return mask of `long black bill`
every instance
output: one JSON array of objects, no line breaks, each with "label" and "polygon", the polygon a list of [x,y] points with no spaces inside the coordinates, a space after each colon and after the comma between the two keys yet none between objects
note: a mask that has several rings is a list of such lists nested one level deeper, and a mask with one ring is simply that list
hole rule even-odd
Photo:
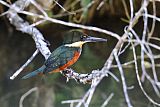
[{"label": "long black bill", "polygon": [[85,38],[86,43],[87,42],[106,42],[108,40],[106,39],[100,38],[88,36]]}]

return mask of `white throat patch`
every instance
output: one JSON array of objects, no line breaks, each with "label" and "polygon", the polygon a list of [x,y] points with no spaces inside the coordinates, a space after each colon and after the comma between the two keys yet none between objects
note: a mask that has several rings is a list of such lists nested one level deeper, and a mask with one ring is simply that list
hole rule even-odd
[{"label": "white throat patch", "polygon": [[79,42],[75,42],[70,44],[65,44],[65,46],[72,47],[82,47],[83,44],[87,42],[81,41],[77,41]]}]

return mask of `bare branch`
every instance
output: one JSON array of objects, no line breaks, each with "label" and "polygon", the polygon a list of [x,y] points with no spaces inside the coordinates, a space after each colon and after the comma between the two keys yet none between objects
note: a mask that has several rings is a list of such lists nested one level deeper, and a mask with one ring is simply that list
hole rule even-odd
[{"label": "bare branch", "polygon": [[[155,81],[153,80],[152,79],[148,74],[147,75],[146,69],[144,65],[146,65],[144,59],[144,53],[145,53],[149,56],[150,56],[150,57],[152,61],[153,59],[151,55],[149,55],[149,54],[146,49],[145,46],[147,47],[147,46],[144,42],[146,41],[144,39],[141,41],[138,36],[135,32],[136,31],[132,30],[131,31],[136,38],[139,43],[140,43],[141,49],[141,62],[142,74],[141,78],[144,83],[145,76],[148,80],[149,80],[153,87],[158,96],[159,96],[159,92],[156,85],[157,85]],[[155,70],[153,67],[156,67],[154,66],[152,67],[153,71],[154,74],[156,79],[156,74],[154,70]],[[151,63],[154,64],[154,62]]]},{"label": "bare branch", "polygon": [[20,72],[32,61],[39,52],[38,48],[33,54],[26,62],[26,63],[17,70],[10,78],[12,80],[16,77],[17,77]]},{"label": "bare branch", "polygon": [[29,0],[31,4],[32,3],[44,16],[48,17],[47,13],[46,13],[40,5],[34,0]]},{"label": "bare branch", "polygon": [[135,66],[136,74],[138,82],[139,85],[141,89],[144,94],[149,100],[149,101],[158,106],[160,106],[160,104],[156,102],[151,98],[150,98],[146,92],[145,91],[143,87],[141,82],[139,73],[138,69],[137,58],[134,45],[133,44],[132,42],[133,56],[134,54]]},{"label": "bare branch", "polygon": [[0,1],[0,3],[8,7],[9,7],[11,6],[7,3],[1,0]]},{"label": "bare branch", "polygon": [[[38,29],[34,27],[29,25],[29,23],[24,21],[21,17],[19,17],[17,13],[20,11],[23,11],[25,7],[26,7],[30,4],[30,0],[19,0],[17,1],[13,4],[11,6],[1,0],[0,0],[0,4],[1,3],[9,7],[9,10],[7,12],[7,16],[11,24],[13,24],[16,28],[16,29],[28,34],[32,35],[32,37],[35,41],[37,49],[38,49],[26,63],[17,71],[13,74],[14,75],[9,78],[13,80],[24,68],[28,65],[37,54],[38,52],[38,50],[42,53],[46,60],[48,58],[51,53],[47,46],[47,44],[44,39],[42,34],[40,33]],[[47,16],[41,8],[33,1],[31,2],[35,5],[36,5],[38,9],[43,12],[45,16]]]},{"label": "bare branch", "polygon": [[129,16],[131,16],[130,20],[133,20],[134,11],[133,0],[129,0],[130,5],[130,9],[131,13],[130,11],[131,15]]},{"label": "bare branch", "polygon": [[107,105],[114,95],[114,93],[111,93],[109,96],[102,105],[101,107],[106,107]]},{"label": "bare branch", "polygon": [[[133,0],[129,0],[130,10],[128,10],[125,1],[126,0],[122,0],[125,10],[126,14],[129,19],[129,24],[126,28],[124,34],[121,36],[113,32],[103,29],[97,27],[89,26],[82,25],[50,18],[40,5],[36,1],[32,0],[17,0],[14,4],[10,5],[5,2],[1,0],[0,1],[1,4],[9,7],[9,10],[0,15],[6,15],[12,25],[13,24],[16,28],[16,29],[23,32],[31,35],[35,42],[37,50],[34,53],[22,67],[14,73],[14,75],[9,79],[14,79],[32,60],[38,53],[40,51],[46,60],[51,53],[47,46],[47,44],[44,39],[42,34],[35,27],[35,26],[45,22],[45,21],[49,21],[53,23],[57,23],[63,25],[73,27],[90,30],[100,32],[108,35],[117,39],[118,41],[116,45],[112,51],[109,57],[106,61],[103,68],[100,70],[94,70],[89,74],[83,74],[77,73],[71,69],[67,69],[61,72],[68,80],[73,79],[78,82],[85,84],[88,83],[92,85],[81,99],[64,101],[61,103],[70,103],[70,107],[73,107],[76,102],[76,107],[80,107],[80,106],[84,105],[84,107],[88,107],[95,92],[96,88],[103,78],[109,75],[111,75],[118,83],[119,79],[109,70],[114,67],[118,67],[119,71],[120,71],[125,99],[127,103],[128,107],[132,107],[131,101],[130,101],[127,90],[130,89],[127,86],[124,74],[124,69],[121,67],[134,63],[135,66],[138,83],[143,93],[148,99],[149,101],[158,106],[160,106],[160,104],[154,101],[145,91],[142,85],[146,78],[150,82],[157,96],[160,97],[160,93],[159,91],[160,87],[156,70],[156,66],[155,59],[160,57],[154,55],[152,49],[160,50],[160,46],[150,42],[149,40],[152,39],[160,40],[159,38],[152,37],[155,27],[155,22],[158,21],[160,22],[160,18],[156,16],[156,7],[155,2],[160,0],[151,0],[153,3],[153,15],[149,14],[147,8],[150,0],[143,0],[141,7],[138,12],[134,14],[134,9]],[[132,61],[126,62],[122,64],[121,63],[119,56],[129,48],[131,45],[133,52],[134,60]],[[137,24],[138,20],[142,15],[143,19],[143,25],[144,23],[143,29],[142,40],[134,30],[134,26]],[[17,14],[20,13],[31,16],[37,17],[41,20],[30,25],[29,23],[25,21]],[[31,3],[42,13],[41,15],[29,12],[23,9]],[[135,50],[135,46],[141,46],[141,57],[137,58]],[[70,8],[66,9],[56,1],[54,1],[62,10],[68,14],[72,14],[72,12],[69,12]],[[142,81],[141,83],[137,62],[139,60],[141,61],[142,77]],[[23,105],[23,100],[34,90],[32,90],[27,93],[23,95],[20,101],[20,107],[24,106]],[[148,18],[153,18],[151,30],[148,34]],[[102,107],[106,106],[112,97],[113,95],[112,93],[103,104]],[[146,68],[149,66],[153,74],[153,77],[149,75]],[[103,0],[96,9],[99,10],[105,2],[105,0]],[[92,1],[86,8],[88,9],[95,1]],[[115,58],[117,65],[112,65]],[[125,47],[124,42],[129,42]],[[85,8],[81,8],[77,12],[82,10]],[[149,59],[148,63],[145,58]],[[135,39],[131,39],[133,35]],[[81,2],[76,0],[75,5],[77,2]],[[73,14],[76,14],[75,10]],[[128,11],[130,11],[130,16],[128,12]]]},{"label": "bare branch", "polygon": [[46,60],[48,57],[51,53],[47,46],[47,43],[45,43],[45,39],[44,39],[42,34],[39,32],[37,28],[30,26],[29,27],[29,23],[24,21],[21,17],[19,17],[17,13],[20,11],[23,11],[24,8],[29,5],[30,1],[28,0],[19,0],[17,1],[13,4],[11,5],[9,11],[8,9],[8,13],[7,16],[11,24],[13,24],[16,28],[16,29],[28,34],[32,35],[32,36],[35,41],[37,49],[39,49],[42,54],[43,54]]},{"label": "bare branch", "polygon": [[79,24],[71,23],[72,22],[67,22],[55,19],[48,17],[46,17],[42,15],[35,14],[30,12],[24,11],[19,11],[19,13],[26,14],[26,15],[35,16],[42,19],[53,22],[54,23],[62,24],[63,25],[73,27],[80,28],[84,29],[89,30],[100,32],[111,36],[114,37],[119,40],[120,39],[119,35],[110,31],[105,30],[100,28],[91,26],[87,26]]},{"label": "bare branch", "polygon": [[53,0],[59,7],[63,9],[63,11],[65,11],[70,14],[77,14],[74,12],[70,12],[68,11],[61,5],[55,0]]},{"label": "bare branch", "polygon": [[118,65],[118,68],[120,72],[123,86],[123,89],[125,97],[128,107],[133,107],[131,104],[128,94],[127,89],[126,80],[125,82],[124,72],[120,62],[118,56],[116,52],[114,52],[114,56],[116,61]]},{"label": "bare branch", "polygon": [[[71,69],[67,69],[61,72],[67,79],[68,77],[68,80],[71,79],[77,80],[76,81],[81,83],[86,84],[86,83],[91,84],[94,79],[97,78],[95,79],[100,79],[101,77],[101,75],[105,74],[103,72],[98,70],[94,70],[89,74],[84,74],[76,73],[73,69],[69,68]],[[108,71],[108,74],[110,74],[118,83],[119,81],[119,79],[112,73]],[[108,76],[108,75],[104,75],[107,76]]]},{"label": "bare branch", "polygon": [[[142,5],[142,6],[135,16],[132,21],[129,25],[127,30],[126,31],[119,40],[115,47],[110,55],[110,56],[107,60],[104,66],[101,71],[104,73],[101,75],[101,76],[94,85],[95,88],[103,78],[104,76],[108,74],[109,69],[110,69],[114,58],[114,54],[117,54],[119,49],[120,49],[120,47],[124,42],[127,37],[128,37],[128,33],[136,23],[139,18],[142,14],[143,10],[148,4],[149,3],[144,2]],[[79,107],[82,103],[86,104],[84,103],[87,96],[89,96],[89,93],[92,97],[92,94],[90,94],[91,91],[91,93],[95,90],[92,90],[93,87],[92,86],[84,96],[82,99],[81,103],[80,101],[79,104],[76,106]],[[128,105],[131,106],[131,105],[128,100],[126,97]]]},{"label": "bare branch", "polygon": [[24,94],[22,95],[19,103],[19,107],[23,107],[23,102],[25,98],[33,92],[36,91],[38,91],[38,89],[39,88],[36,87],[32,88]]},{"label": "bare branch", "polygon": [[[148,35],[148,40],[151,38],[155,28],[156,20],[157,19],[153,18],[151,30]],[[152,0],[153,10],[153,15],[156,16],[156,7],[155,0]]]}]

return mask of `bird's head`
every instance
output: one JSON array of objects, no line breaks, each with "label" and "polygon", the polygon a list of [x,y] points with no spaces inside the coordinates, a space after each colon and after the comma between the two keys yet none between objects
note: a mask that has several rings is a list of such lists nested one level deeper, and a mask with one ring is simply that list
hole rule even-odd
[{"label": "bird's head", "polygon": [[86,34],[78,30],[74,30],[67,32],[65,36],[64,42],[65,46],[72,47],[82,47],[83,44],[89,42],[105,42],[108,40],[101,38],[100,38],[89,36]]}]

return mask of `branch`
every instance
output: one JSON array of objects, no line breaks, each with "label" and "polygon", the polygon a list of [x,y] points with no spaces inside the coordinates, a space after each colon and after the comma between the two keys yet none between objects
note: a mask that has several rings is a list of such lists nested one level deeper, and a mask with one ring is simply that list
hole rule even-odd
[{"label": "branch", "polygon": [[135,64],[136,75],[137,77],[138,83],[143,93],[147,98],[149,101],[158,106],[160,106],[160,104],[156,102],[149,96],[148,95],[145,91],[143,87],[141,82],[139,73],[138,69],[137,58],[135,48],[133,44],[134,43],[131,43],[132,45],[133,54],[134,58],[135,62],[134,60]]},{"label": "branch", "polygon": [[[119,40],[116,45],[109,57],[104,65],[104,66],[101,71],[103,72],[102,74],[98,80],[96,78],[97,82],[93,82],[91,83],[95,83],[90,86],[94,85],[94,87],[95,89],[97,86],[103,78],[107,75],[109,70],[111,67],[112,63],[114,59],[114,54],[117,54],[119,49],[120,49],[121,45],[123,44],[125,40],[128,36],[128,32],[130,32],[130,30],[134,27],[138,20],[142,15],[142,13],[144,9],[144,8],[148,6],[148,2],[146,3],[145,1],[142,5],[142,6],[139,10],[135,15],[131,21],[126,31]],[[88,95],[92,95],[91,96],[93,95],[89,93],[92,93],[92,89],[93,87],[91,87],[88,91],[84,96],[87,96],[89,98],[91,97]],[[84,97],[82,98],[82,102],[81,102],[76,106],[79,107],[82,103],[86,104],[87,103],[83,101],[85,101],[86,97]],[[91,91],[89,91],[90,89]]]},{"label": "branch", "polygon": [[[16,29],[28,34],[32,35],[32,36],[35,41],[37,49],[42,53],[46,60],[51,53],[47,46],[47,44],[44,39],[43,36],[34,26],[38,24],[42,23],[46,20],[49,21],[56,23],[57,23],[68,26],[81,28],[89,30],[97,31],[103,33],[110,35],[118,39],[120,38],[119,35],[116,34],[112,32],[99,28],[90,26],[86,26],[78,24],[70,23],[71,22],[66,22],[55,19],[53,19],[47,16],[41,8],[33,0],[19,0],[17,1],[12,5],[11,6],[1,0],[0,1],[0,3],[9,7],[10,8],[7,12],[7,16],[9,19],[10,23],[14,25],[16,28]],[[17,13],[21,13],[44,19],[44,20],[43,20],[31,25],[29,25],[29,23],[24,21],[21,17],[19,17]],[[31,1],[31,3],[35,5],[44,15],[40,15],[24,11],[24,8],[29,5],[30,1]],[[10,78],[13,79],[24,69],[22,69],[15,72],[16,75],[11,76]],[[23,68],[25,67],[20,67]]]},{"label": "branch", "polygon": [[109,35],[119,40],[120,38],[121,37],[117,34],[107,30],[96,27],[91,26],[87,26],[79,24],[71,23],[72,22],[67,22],[60,20],[55,19],[41,15],[29,12],[25,11],[19,11],[19,13],[20,13],[31,16],[37,17],[45,20],[48,21],[59,24],[71,27],[74,27],[88,30],[95,31]]},{"label": "branch", "polygon": [[[15,4],[9,5],[5,2],[1,0],[0,1],[0,3],[9,7],[9,9],[6,14],[7,14],[7,18],[9,19],[10,23],[14,25],[16,28],[18,30],[24,33],[26,33],[30,35],[31,35],[35,42],[37,49],[38,49],[32,56],[22,67],[13,74],[13,75],[9,78],[13,80],[32,60],[38,53],[38,50],[40,51],[45,58],[46,59],[48,58],[51,53],[47,46],[48,45],[45,41],[44,37],[43,36],[39,31],[38,29],[33,26],[30,26],[28,22],[24,21],[17,13],[20,11],[23,11],[25,7],[26,7],[30,4],[30,0],[19,0],[14,3]],[[44,13],[44,11],[42,11],[39,6],[37,6],[36,3],[35,2],[31,0],[34,5],[36,5],[37,7],[39,9]],[[47,16],[46,15],[46,14],[43,15]]]},{"label": "branch", "polygon": [[38,91],[38,89],[39,88],[35,87],[31,89],[21,96],[19,103],[19,107],[23,107],[23,102],[25,98],[33,92],[36,91]]},{"label": "branch", "polygon": [[[92,82],[95,78],[98,79],[102,76],[101,75],[105,74],[101,71],[99,70],[94,70],[89,74],[84,74],[76,73],[73,69],[69,68],[71,69],[67,69],[61,72],[67,79],[67,83],[69,80],[69,79],[73,79],[78,82],[80,83],[87,84],[91,84]],[[109,73],[118,83],[119,81],[119,80],[115,75],[108,71],[108,74],[106,75],[107,77]]]},{"label": "branch", "polygon": [[[149,80],[153,87],[158,96],[159,96],[159,92],[157,88],[157,82],[152,79],[148,74],[146,71],[144,57],[144,53],[148,54],[146,55],[149,56],[150,59],[151,57],[151,61],[153,64],[152,60],[153,60],[151,56],[153,55],[150,55],[150,52],[149,54],[145,47],[148,47],[146,46],[151,44],[145,42],[144,40],[140,40],[140,39],[137,34],[136,34],[134,30],[131,30],[131,31],[137,40],[136,41],[140,44],[141,48],[141,62],[142,74],[143,72],[141,79],[142,77],[142,82],[144,82],[144,77],[145,77]],[[156,75],[153,67],[155,67],[155,65],[153,66],[152,67],[154,75]]]},{"label": "branch", "polygon": [[[141,60],[142,70],[145,76],[151,83],[156,93],[159,94],[159,89],[158,91],[159,86],[155,86],[160,83],[158,82],[157,75],[155,69],[155,64],[153,55],[152,51],[149,46],[150,46],[156,49],[160,49],[157,45],[145,41],[147,36],[148,18],[148,17],[153,18],[153,22],[152,26],[151,31],[147,39],[149,40],[151,37],[153,33],[155,25],[155,20],[156,20],[160,21],[160,18],[156,17],[155,14],[156,9],[155,6],[153,7],[154,13],[154,15],[149,15],[147,11],[147,7],[149,3],[149,1],[148,0],[144,0],[138,12],[134,15],[133,1],[131,0],[129,1],[130,5],[130,22],[124,33],[121,37],[117,34],[110,31],[95,27],[91,26],[87,26],[59,20],[48,17],[48,16],[42,8],[33,0],[20,0],[16,1],[13,5],[9,5],[3,1],[1,0],[0,1],[0,3],[4,5],[9,7],[9,10],[3,14],[1,15],[7,14],[7,18],[9,18],[10,23],[14,25],[16,29],[28,34],[32,35],[32,37],[35,41],[37,49],[30,59],[10,78],[13,79],[32,61],[32,60],[37,54],[39,50],[47,60],[48,57],[51,53],[47,46],[47,44],[44,39],[42,34],[33,26],[35,26],[45,21],[49,21],[63,25],[73,27],[85,29],[99,32],[104,33],[111,36],[116,38],[118,41],[116,45],[105,63],[103,68],[100,70],[94,70],[89,74],[80,74],[71,69],[67,69],[61,72],[66,78],[67,76],[67,82],[69,79],[73,79],[79,82],[84,84],[88,83],[91,84],[91,87],[81,99],[77,100],[67,101],[70,102],[73,106],[73,103],[78,102],[77,106],[75,107],[79,107],[83,104],[86,107],[88,107],[91,101],[93,95],[96,89],[96,88],[103,78],[107,76],[109,74],[113,77],[119,82],[118,78],[111,73],[110,70],[113,66],[113,60],[115,59],[120,72],[123,86],[123,89],[126,101],[128,105],[128,107],[132,106],[129,99],[127,91],[127,86],[125,80],[124,73],[122,67],[122,65],[119,59],[120,54],[124,52],[132,42],[132,40],[127,40],[127,38],[130,33],[131,32],[134,36],[133,28],[136,24],[141,16],[143,16],[144,20],[144,24],[142,40],[141,41],[137,35],[137,39],[135,35],[136,41],[140,44],[141,48]],[[135,48],[133,44],[131,44],[133,48],[134,57],[134,61],[136,70],[137,79],[140,87],[145,96],[149,99],[149,101],[156,105],[160,106],[160,104],[159,104],[149,97],[143,88],[141,83],[139,74],[138,73],[137,59],[136,57]],[[40,18],[41,20],[31,25],[29,25],[29,23],[24,21],[21,17],[19,17],[17,13],[20,13]],[[149,57],[151,61],[151,65],[154,79],[153,79],[149,76],[145,70],[145,66],[144,55],[145,54]],[[30,2],[40,11],[42,12],[42,15],[32,13],[25,11],[24,12],[24,8],[30,4]],[[122,50],[121,49],[122,48],[125,41],[131,42]],[[55,1],[61,8],[65,10],[59,3]],[[99,8],[104,4],[100,4],[98,8]],[[130,63],[126,63],[124,64],[128,64]],[[155,5],[155,3],[152,4]],[[120,52],[119,54],[117,53]]]},{"label": "branch", "polygon": [[39,52],[38,48],[33,54],[27,61],[24,65],[19,68],[10,78],[12,80],[16,77],[17,77],[20,72],[32,61]]},{"label": "branch", "polygon": [[124,93],[125,97],[128,107],[133,107],[131,104],[128,94],[127,90],[127,86],[126,83],[123,69],[118,57],[119,56],[115,53],[114,52],[114,56],[118,66],[119,72],[120,70],[121,77],[123,88]]},{"label": "branch", "polygon": [[7,18],[9,19],[10,23],[14,25],[18,31],[19,30],[23,32],[23,33],[27,33],[27,34],[31,35],[35,42],[37,49],[39,49],[39,50],[45,58],[46,59],[48,58],[51,53],[47,46],[47,43],[46,43],[44,38],[42,34],[41,34],[37,28],[30,26],[28,22],[24,21],[17,13],[20,11],[23,11],[25,7],[29,5],[30,1],[31,0],[19,0],[17,1],[13,4],[11,5],[9,10],[8,11]]},{"label": "branch", "polygon": [[111,93],[109,96],[102,105],[101,107],[106,107],[107,105],[114,95],[114,93]]}]

